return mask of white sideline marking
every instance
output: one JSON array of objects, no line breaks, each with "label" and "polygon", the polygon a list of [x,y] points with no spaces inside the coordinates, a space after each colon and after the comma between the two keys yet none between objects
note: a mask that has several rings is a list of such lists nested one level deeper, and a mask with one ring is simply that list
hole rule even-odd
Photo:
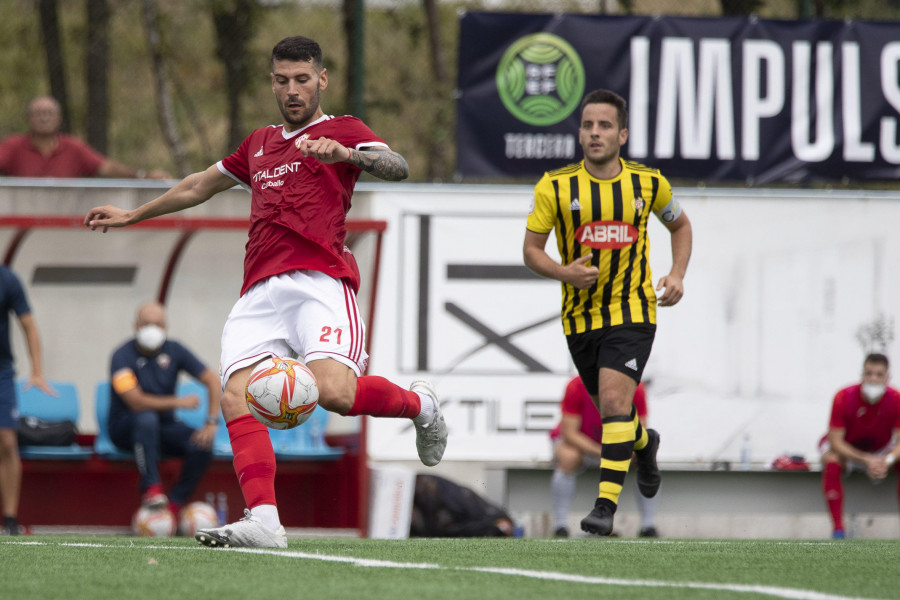
[{"label": "white sideline marking", "polygon": [[[128,548],[167,550],[192,550],[251,553],[283,557],[345,563],[368,568],[393,568],[468,571],[576,583],[632,587],[680,588],[762,594],[789,600],[873,600],[860,597],[852,597],[794,588],[761,585],[670,581],[608,578],[555,572],[496,567],[446,567],[433,563],[407,563],[346,556],[318,554],[295,551],[258,548],[224,548],[212,549],[199,546],[190,547],[157,545],[151,546],[125,546],[113,544],[71,543],[57,543],[58,546],[77,547]],[[18,541],[5,541],[0,543],[8,545],[51,545],[44,542]]]}]

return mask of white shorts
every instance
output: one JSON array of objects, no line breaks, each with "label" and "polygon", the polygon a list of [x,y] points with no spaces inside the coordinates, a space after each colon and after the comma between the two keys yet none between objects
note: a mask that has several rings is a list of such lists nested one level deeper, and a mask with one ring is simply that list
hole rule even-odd
[{"label": "white shorts", "polygon": [[239,369],[249,366],[270,355],[301,359],[304,363],[329,358],[345,364],[359,376],[365,371],[368,359],[365,349],[365,330],[353,290],[347,283],[317,271],[297,270],[267,278],[255,284],[236,302],[227,319],[222,333],[220,368],[223,390],[230,375]]}]

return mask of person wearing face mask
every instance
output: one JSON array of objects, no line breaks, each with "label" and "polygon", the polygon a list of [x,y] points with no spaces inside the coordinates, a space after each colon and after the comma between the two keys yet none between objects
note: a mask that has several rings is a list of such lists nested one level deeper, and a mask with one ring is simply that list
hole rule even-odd
[{"label": "person wearing face mask", "polygon": [[[840,539],[846,537],[843,522],[843,493],[842,476],[854,470],[863,470],[873,483],[880,483],[885,479],[891,469],[898,470],[897,460],[900,455],[900,445],[896,444],[900,436],[900,391],[886,385],[889,379],[889,360],[884,354],[872,353],[864,359],[862,383],[841,389],[834,397],[828,432],[821,440],[824,497],[833,523],[833,538]],[[898,483],[898,498],[900,498],[900,483]]]},{"label": "person wearing face mask", "polygon": [[[116,350],[111,358],[111,400],[109,418],[110,438],[117,447],[134,453],[140,476],[141,505],[145,507],[170,510],[177,517],[181,508],[188,500],[207,469],[211,458],[211,449],[218,422],[221,387],[217,373],[207,367],[190,351],[180,343],[166,338],[166,310],[158,302],[148,302],[139,307],[135,325],[135,336]],[[197,408],[200,399],[195,395],[179,396],[175,394],[178,377],[183,370],[206,386],[209,399],[208,414],[205,427],[195,429],[176,419],[175,408]],[[167,497],[162,486],[157,464],[162,456],[184,457],[184,461],[179,478]]]}]

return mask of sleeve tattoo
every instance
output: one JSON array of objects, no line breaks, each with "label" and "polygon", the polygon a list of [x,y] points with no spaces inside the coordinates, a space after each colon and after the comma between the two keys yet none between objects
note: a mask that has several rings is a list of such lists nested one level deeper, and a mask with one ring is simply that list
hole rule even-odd
[{"label": "sleeve tattoo", "polygon": [[389,181],[400,181],[406,179],[409,174],[409,168],[407,162],[401,155],[386,148],[374,148],[363,150],[351,149],[350,163],[355,165],[364,171],[378,178]]}]

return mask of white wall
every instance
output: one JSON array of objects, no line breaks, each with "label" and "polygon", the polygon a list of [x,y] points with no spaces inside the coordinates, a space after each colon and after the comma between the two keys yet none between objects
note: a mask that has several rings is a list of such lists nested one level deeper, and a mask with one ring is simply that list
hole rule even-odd
[{"label": "white wall", "polygon": [[[676,194],[694,224],[694,252],[686,281],[686,297],[677,307],[660,309],[658,335],[649,367],[651,423],[663,432],[660,460],[704,465],[717,460],[737,461],[742,435],[750,435],[752,460],[762,465],[782,453],[802,454],[814,462],[818,438],[825,432],[833,392],[858,380],[864,351],[855,338],[857,329],[881,314],[894,318],[900,274],[900,244],[892,233],[900,215],[900,198],[897,194],[677,189]],[[454,281],[446,275],[447,266],[460,263],[521,265],[522,238],[531,195],[531,187],[447,186],[391,186],[373,191],[364,210],[389,222],[371,370],[403,384],[421,375],[434,378],[445,401],[451,436],[445,460],[526,461],[550,459],[545,431],[559,414],[548,407],[558,400],[571,369],[558,320],[512,335],[559,312],[559,285],[548,281]],[[370,419],[370,455],[377,460],[414,459],[412,430],[403,423]],[[420,340],[417,330],[422,292],[419,234],[423,214],[429,216],[431,237],[428,284],[429,336],[427,369],[419,369]],[[550,373],[534,373],[495,344],[484,345],[485,337],[447,311],[446,303],[454,303],[551,369]],[[667,231],[655,221],[651,227],[653,280],[667,272],[671,261]]]},{"label": "white wall", "polygon": [[[900,219],[900,193],[738,191],[675,189],[694,226],[695,244],[683,302],[661,311],[657,339],[649,366],[651,423],[663,432],[662,461],[695,463],[737,459],[741,434],[750,432],[754,460],[761,464],[786,451],[815,458],[816,441],[826,428],[831,397],[837,388],[858,381],[863,353],[854,336],[859,327],[881,313],[895,319],[900,281],[900,243],[893,231]],[[571,370],[558,316],[560,287],[550,280],[456,279],[446,269],[453,264],[521,266],[521,245],[531,194],[531,186],[488,186],[360,184],[351,217],[388,220],[372,341],[371,373],[386,376],[403,385],[422,375],[434,379],[445,402],[451,433],[447,461],[524,462],[549,459],[546,431],[558,417],[556,405]],[[12,266],[26,282],[44,340],[47,376],[78,382],[83,404],[82,430],[93,431],[92,385],[107,375],[109,352],[130,334],[136,304],[154,295],[177,233],[141,231],[97,233],[76,229],[35,231],[26,239]],[[240,286],[244,233],[202,232],[192,240],[180,262],[170,295],[170,329],[214,368],[218,364],[220,329]],[[108,182],[73,182],[70,187],[0,183],[0,214],[82,214],[92,206],[109,202],[135,205],[158,193],[147,184],[135,190]],[[29,280],[34,267],[43,264],[139,264],[133,287],[31,286]],[[415,460],[412,429],[403,421],[370,420],[370,453],[375,460]],[[427,349],[419,345],[421,217],[430,217]],[[194,210],[195,215],[246,215],[247,194],[237,189]],[[670,267],[668,236],[660,224],[651,224],[653,274],[656,280]],[[485,336],[448,309],[448,304],[503,338],[508,347],[485,343]],[[27,357],[16,326],[14,345],[20,375],[27,370]],[[550,370],[530,373],[515,348]],[[0,248],[8,245],[14,230],[0,227]],[[363,251],[358,257],[365,273],[372,253]],[[420,349],[427,350],[427,370],[419,370]]]}]

